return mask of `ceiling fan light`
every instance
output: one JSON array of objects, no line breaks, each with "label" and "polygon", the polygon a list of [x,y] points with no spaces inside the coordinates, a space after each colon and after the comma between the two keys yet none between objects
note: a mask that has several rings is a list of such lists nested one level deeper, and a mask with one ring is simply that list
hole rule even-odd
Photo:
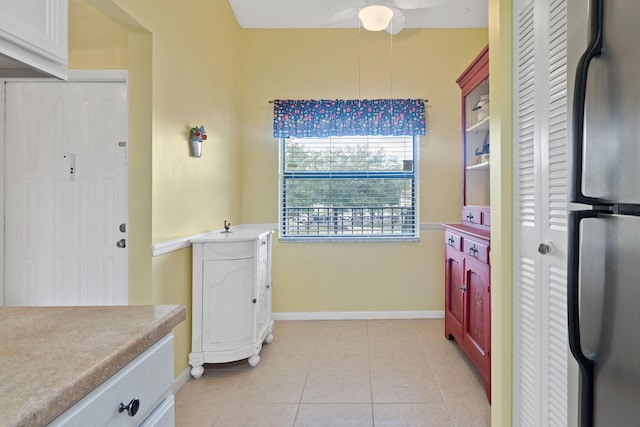
[{"label": "ceiling fan light", "polygon": [[393,16],[393,12],[389,7],[378,5],[374,5],[363,8],[359,11],[358,16],[364,28],[370,31],[380,31],[387,28]]}]

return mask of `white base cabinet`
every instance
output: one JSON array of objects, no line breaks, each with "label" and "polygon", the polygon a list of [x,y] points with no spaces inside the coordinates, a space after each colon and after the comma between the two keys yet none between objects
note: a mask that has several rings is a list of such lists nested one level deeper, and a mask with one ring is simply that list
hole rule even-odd
[{"label": "white base cabinet", "polygon": [[192,332],[192,350],[189,356],[189,362],[192,367],[191,374],[194,378],[200,378],[204,371],[204,363],[223,363],[248,358],[249,365],[256,366],[259,362],[263,342],[270,343],[273,338],[273,322],[271,314],[271,231],[247,226],[240,226],[228,232],[213,232],[203,238],[192,240],[193,260],[193,272],[192,293],[193,297]]},{"label": "white base cabinet", "polygon": [[[156,343],[51,422],[48,427],[84,427],[88,426],[131,427],[137,426],[146,427],[173,427],[175,423],[174,397],[172,393],[173,379],[173,333],[171,332]],[[127,407],[120,411],[121,405]]]}]

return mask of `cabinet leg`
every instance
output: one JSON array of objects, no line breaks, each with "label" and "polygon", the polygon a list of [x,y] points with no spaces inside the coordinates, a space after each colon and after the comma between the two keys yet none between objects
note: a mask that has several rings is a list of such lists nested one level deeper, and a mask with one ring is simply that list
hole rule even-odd
[{"label": "cabinet leg", "polygon": [[274,338],[272,333],[269,333],[266,337],[264,341],[267,344],[271,344],[272,340],[273,342],[273,338]]},{"label": "cabinet leg", "polygon": [[251,367],[256,367],[258,364],[260,360],[260,356],[257,354],[256,354],[248,358],[248,362]]},{"label": "cabinet leg", "polygon": [[204,366],[202,365],[194,365],[196,366],[192,366],[191,373],[192,376],[197,379],[201,378],[204,372]]},{"label": "cabinet leg", "polygon": [[204,370],[204,357],[203,353],[199,352],[190,352],[189,355],[189,363],[192,367],[190,372],[192,376],[197,379],[202,377]]}]

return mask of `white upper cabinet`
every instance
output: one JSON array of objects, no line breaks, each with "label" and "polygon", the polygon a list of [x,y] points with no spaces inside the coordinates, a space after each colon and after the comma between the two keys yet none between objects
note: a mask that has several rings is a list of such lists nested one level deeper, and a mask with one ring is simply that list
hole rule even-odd
[{"label": "white upper cabinet", "polygon": [[0,58],[0,77],[29,76],[34,76],[42,73],[65,79],[67,74],[68,50],[68,0],[0,0],[0,54],[6,58]]}]

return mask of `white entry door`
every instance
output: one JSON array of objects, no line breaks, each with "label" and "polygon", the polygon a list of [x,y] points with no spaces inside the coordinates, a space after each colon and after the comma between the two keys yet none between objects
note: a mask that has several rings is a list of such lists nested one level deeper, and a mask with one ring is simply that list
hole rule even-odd
[{"label": "white entry door", "polygon": [[127,304],[128,298],[126,238],[128,225],[127,208],[127,111],[126,84],[118,82],[6,82],[5,162],[5,305],[100,305]]}]

